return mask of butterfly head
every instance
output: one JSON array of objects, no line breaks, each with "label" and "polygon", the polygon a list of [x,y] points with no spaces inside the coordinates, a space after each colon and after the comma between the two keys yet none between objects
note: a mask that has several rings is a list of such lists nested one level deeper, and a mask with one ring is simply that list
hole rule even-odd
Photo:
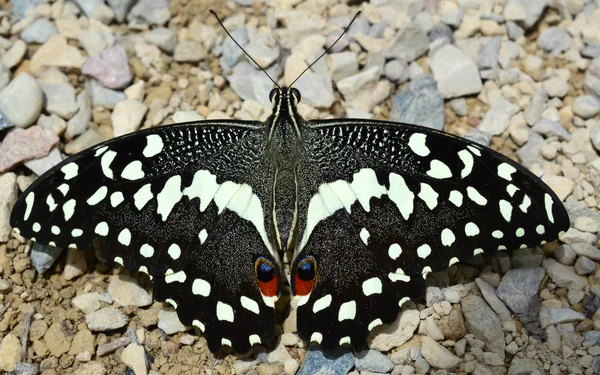
[{"label": "butterfly head", "polygon": [[278,106],[278,103],[285,102],[283,104],[290,103],[294,106],[297,106],[301,99],[301,95],[299,90],[295,88],[291,87],[292,88],[284,87],[278,87],[271,90],[269,94],[269,99],[274,106]]}]

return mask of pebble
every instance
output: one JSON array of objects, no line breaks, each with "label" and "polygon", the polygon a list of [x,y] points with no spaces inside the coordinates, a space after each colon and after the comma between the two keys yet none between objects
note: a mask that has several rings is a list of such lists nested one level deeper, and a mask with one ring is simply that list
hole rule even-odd
[{"label": "pebble", "polygon": [[[333,104],[334,100],[333,85],[332,87],[331,77],[320,73],[306,73],[293,85],[302,93],[302,102],[316,108],[328,108]],[[340,85],[344,81],[340,81],[338,84],[338,90]]]},{"label": "pebble", "polygon": [[480,69],[490,69],[494,68],[498,66],[498,57],[501,45],[502,38],[499,36],[490,39],[483,47],[481,51],[479,60],[478,65]]},{"label": "pebble", "polygon": [[547,91],[550,97],[559,97],[561,98],[567,95],[569,88],[568,82],[565,78],[561,77],[555,77],[545,80],[542,84],[543,88]]},{"label": "pebble", "polygon": [[25,55],[27,51],[27,47],[26,43],[19,39],[17,39],[12,45],[10,49],[3,54],[0,60],[0,64],[1,63],[8,68],[12,68],[18,65],[21,61]]},{"label": "pebble", "polygon": [[542,179],[557,195],[560,200],[563,201],[572,193],[575,183],[569,178],[562,176],[556,176],[545,174]]},{"label": "pebble", "polygon": [[580,275],[586,275],[592,273],[595,269],[596,263],[592,260],[586,257],[582,256],[580,256],[577,260],[574,265],[575,272]]},{"label": "pebble", "polygon": [[571,135],[566,131],[559,122],[544,118],[543,118],[535,124],[532,128],[533,131],[537,133],[542,135],[547,138],[550,137],[556,137],[562,140],[570,141]]},{"label": "pebble", "polygon": [[558,55],[562,52],[567,51],[571,47],[572,39],[567,30],[563,28],[559,27],[551,27],[541,32],[537,40],[537,44],[541,49],[554,55]]},{"label": "pebble", "polygon": [[548,101],[548,93],[543,90],[542,91],[538,91],[532,96],[530,101],[528,105],[524,111],[523,111],[525,119],[528,125],[533,125],[537,123],[541,118],[546,106],[546,102]]},{"label": "pebble", "polygon": [[113,133],[115,137],[130,133],[138,129],[148,109],[146,105],[139,101],[134,99],[125,99],[116,105],[111,115],[111,119],[113,128]]},{"label": "pebble", "polygon": [[44,95],[41,87],[37,80],[27,73],[22,73],[17,76],[5,87],[0,92],[0,112],[13,124],[18,127],[25,128],[34,123],[38,118],[43,107],[44,99]]},{"label": "pebble", "polygon": [[138,19],[150,25],[164,25],[171,17],[168,0],[140,0],[134,3],[136,4],[131,9],[127,15],[127,20],[130,21],[134,19]]},{"label": "pebble", "polygon": [[[268,94],[272,88],[273,84],[265,74],[251,66],[251,64],[246,61],[242,61],[233,67],[233,73],[229,76],[227,78],[231,87],[239,97],[245,100],[253,100],[259,102],[264,108],[270,108],[271,104],[268,98]],[[307,94],[304,91],[300,90],[303,97]],[[296,83],[300,85],[304,76]],[[323,96],[329,96],[326,91]],[[331,86],[331,81],[327,83]]]},{"label": "pebble", "polygon": [[588,284],[587,279],[581,276],[576,274],[573,267],[566,266],[557,262],[553,259],[546,258],[543,262],[543,267],[545,268],[548,275],[557,286],[567,288],[575,288],[584,289]]},{"label": "pebble", "polygon": [[0,369],[9,372],[15,370],[16,365],[21,359],[21,344],[19,339],[15,334],[9,333],[4,337],[0,343]]},{"label": "pebble", "polygon": [[174,309],[170,307],[161,308],[158,313],[158,328],[162,329],[166,334],[170,335],[188,330],[188,327],[184,326],[178,318],[177,313]]},{"label": "pebble", "polygon": [[[358,62],[356,54],[352,52],[341,52],[328,55],[328,59],[330,71],[331,79],[335,82],[358,73]],[[295,72],[294,76],[298,75]]]},{"label": "pebble", "polygon": [[382,351],[388,351],[403,344],[413,337],[413,334],[419,325],[420,321],[418,310],[409,310],[401,312],[395,322],[387,325],[377,327],[372,331],[377,333],[373,338],[370,344],[371,349]]},{"label": "pebble", "polygon": [[40,82],[40,85],[45,96],[45,110],[50,113],[55,114],[64,119],[69,119],[79,110],[75,97],[76,91],[70,84],[46,82]]},{"label": "pebble", "polygon": [[468,295],[461,300],[461,304],[467,328],[470,333],[474,334],[476,338],[485,342],[486,346],[488,350],[499,354],[504,353],[504,343],[501,322],[499,318],[496,314],[481,297],[474,295]]},{"label": "pebble", "polygon": [[38,273],[44,273],[52,267],[52,266],[62,253],[63,249],[52,246],[40,244],[41,243],[34,242],[31,249],[31,263]]},{"label": "pebble", "polygon": [[71,280],[84,274],[87,270],[87,264],[84,252],[73,248],[67,248],[67,258],[64,270],[63,271],[63,277],[67,280]]},{"label": "pebble", "polygon": [[571,243],[571,247],[575,253],[579,256],[584,256],[592,260],[596,261],[600,261],[600,250],[595,246],[588,243],[582,242]]},{"label": "pebble", "polygon": [[125,365],[132,369],[135,375],[146,375],[148,372],[148,368],[146,358],[146,354],[143,346],[135,343],[131,343],[121,352],[121,359]]},{"label": "pebble", "polygon": [[270,34],[259,33],[252,36],[245,49],[256,61],[261,67],[265,68],[271,66],[278,58],[280,54],[279,44],[275,38]]},{"label": "pebble", "polygon": [[33,126],[25,130],[9,132],[0,146],[0,172],[4,172],[13,168],[19,164],[25,161],[45,156],[57,144],[59,140],[57,136],[49,131],[43,129],[38,126]]},{"label": "pebble", "polygon": [[8,294],[12,289],[12,285],[10,281],[2,279],[0,279],[0,294]]},{"label": "pebble", "polygon": [[142,307],[152,304],[152,298],[146,290],[139,285],[137,279],[121,273],[120,275],[111,277],[108,287],[108,292],[116,303],[122,306],[131,306]]},{"label": "pebble", "polygon": [[23,41],[29,44],[35,43],[38,44],[42,44],[46,42],[50,37],[58,33],[58,29],[56,27],[52,22],[45,18],[41,18],[36,20],[30,24],[21,32],[20,37]]},{"label": "pebble", "polygon": [[430,75],[421,75],[412,81],[395,95],[392,100],[391,120],[401,122],[425,126],[437,130],[442,130],[444,125],[444,101],[441,96],[435,79]]},{"label": "pebble", "polygon": [[7,67],[1,63],[0,64],[0,91],[6,87],[9,83],[12,77],[11,70]]},{"label": "pebble", "polygon": [[501,321],[507,321],[511,319],[511,314],[509,310],[497,294],[497,290],[481,278],[477,278],[475,281],[482,295],[486,301],[499,317]]},{"label": "pebble", "polygon": [[174,60],[178,62],[196,63],[206,58],[207,52],[204,46],[200,43],[196,41],[190,40],[180,41],[175,47],[174,52]]},{"label": "pebble", "polygon": [[75,296],[71,301],[72,305],[82,311],[84,314],[88,314],[98,310],[101,306],[100,296],[96,291],[91,293],[85,293]]},{"label": "pebble", "polygon": [[566,244],[562,244],[556,249],[555,254],[556,259],[561,263],[565,265],[571,265],[575,262],[576,256],[576,254],[571,246]]},{"label": "pebble", "polygon": [[92,123],[92,97],[89,89],[85,89],[77,95],[76,101],[78,108],[78,110],[74,116],[66,123],[65,139],[72,139],[77,136],[84,133]]},{"label": "pebble", "polygon": [[81,353],[94,353],[95,349],[94,341],[95,339],[94,335],[87,329],[80,329],[74,336],[70,346],[69,354],[75,356]]},{"label": "pebble", "polygon": [[105,140],[102,136],[99,135],[96,131],[92,129],[88,129],[87,131],[75,139],[71,141],[65,145],[65,153],[72,155],[84,150],[101,142]]},{"label": "pebble", "polygon": [[75,69],[79,70],[84,63],[85,59],[79,50],[75,47],[68,44],[66,38],[59,34],[50,37],[34,54],[31,59],[30,67],[32,72],[38,72],[45,67],[54,67],[68,69]]},{"label": "pebble", "polygon": [[600,102],[594,97],[590,95],[583,95],[578,97],[573,101],[572,106],[573,113],[578,116],[584,119],[588,119],[593,117],[600,113]]},{"label": "pebble", "polygon": [[73,375],[106,375],[107,371],[104,365],[100,362],[92,361],[87,363],[81,364],[78,369],[73,372]]},{"label": "pebble", "polygon": [[479,93],[483,87],[477,66],[466,54],[457,47],[451,44],[447,44],[437,50],[430,59],[430,67],[438,84],[438,88],[442,97],[446,99]]},{"label": "pebble", "polygon": [[[124,101],[126,98],[125,93],[106,88],[96,81],[91,78],[88,82],[91,95],[92,99],[93,106],[99,106],[111,109],[114,109],[116,105],[120,102]],[[86,91],[88,88],[86,86]]]},{"label": "pebble", "polygon": [[404,82],[409,79],[409,75],[408,64],[402,60],[389,60],[385,65],[384,70],[384,74],[387,79],[391,81],[399,84]]},{"label": "pebble", "polygon": [[55,321],[49,328],[44,335],[43,339],[50,353],[51,354],[56,357],[60,357],[62,354],[67,353],[70,349],[73,336],[69,334],[64,330],[62,325],[60,321]]},{"label": "pebble", "polygon": [[114,13],[115,18],[119,23],[123,22],[126,18],[127,14],[133,5],[137,0],[107,0],[108,4]]},{"label": "pebble", "polygon": [[11,236],[12,228],[9,223],[10,219],[10,213],[17,199],[18,190],[17,181],[17,176],[13,173],[6,173],[0,176],[0,241],[7,242]]},{"label": "pebble", "polygon": [[541,282],[545,275],[544,269],[537,267],[531,268],[521,268],[509,270],[503,277],[500,284],[497,289],[497,295],[515,314],[526,313],[530,306],[532,298],[537,298],[538,289]]},{"label": "pebble", "polygon": [[356,354],[355,365],[356,370],[361,371],[361,372],[366,371],[378,373],[387,373],[393,370],[394,364],[388,357],[380,352],[373,350],[366,350]]},{"label": "pebble", "polygon": [[39,374],[39,370],[37,365],[31,363],[17,362],[15,366],[14,374],[17,375],[35,375]]},{"label": "pebble", "polygon": [[128,322],[128,318],[118,309],[111,307],[107,307],[88,314],[87,313],[85,318],[87,326],[91,331],[98,331],[103,332],[112,330],[120,328],[125,326]]},{"label": "pebble", "polygon": [[455,369],[462,361],[462,359],[456,356],[446,348],[434,340],[424,335],[421,339],[422,346],[421,349],[421,353],[424,359],[433,367],[439,369]]},{"label": "pebble", "polygon": [[485,115],[483,120],[478,127],[478,130],[494,135],[501,135],[509,126],[511,117],[519,111],[519,107],[504,99],[500,98],[494,103]]},{"label": "pebble", "polygon": [[354,355],[350,352],[346,352],[336,357],[325,356],[316,346],[311,345],[306,353],[306,355],[302,364],[296,375],[310,375],[320,373],[320,374],[337,375],[344,375],[348,373],[355,363]]},{"label": "pebble", "polygon": [[415,24],[410,24],[401,30],[389,44],[384,54],[387,59],[399,59],[409,63],[421,56],[429,49],[429,38],[422,28]]},{"label": "pebble", "polygon": [[548,327],[548,326],[565,323],[579,322],[586,319],[584,315],[569,308],[549,308],[541,307],[540,309],[539,316],[540,326],[544,329]]},{"label": "pebble", "polygon": [[177,34],[173,30],[166,28],[162,27],[158,27],[153,29],[144,35],[144,39],[146,42],[156,46],[166,53],[172,54],[174,51],[177,44]]},{"label": "pebble", "polygon": [[133,77],[128,64],[128,58],[127,53],[122,46],[117,45],[105,49],[94,56],[88,58],[82,66],[82,73],[94,78],[107,88],[116,89],[121,89],[127,86],[131,81]]}]

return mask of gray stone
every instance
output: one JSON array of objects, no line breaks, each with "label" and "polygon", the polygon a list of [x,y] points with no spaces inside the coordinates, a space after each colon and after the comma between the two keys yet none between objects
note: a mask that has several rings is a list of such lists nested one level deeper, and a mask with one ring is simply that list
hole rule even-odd
[{"label": "gray stone", "polygon": [[140,20],[150,25],[163,25],[171,18],[171,14],[168,0],[138,0],[127,15],[127,20],[132,21],[130,20],[136,19]]},{"label": "gray stone", "polygon": [[259,102],[264,108],[270,108],[271,104],[268,98],[268,94],[274,85],[263,72],[254,68],[251,64],[245,61],[242,61],[233,68],[233,74],[227,77],[231,87],[236,93],[240,97],[245,100],[253,100]]},{"label": "gray stone", "polygon": [[410,63],[424,54],[429,47],[429,38],[422,28],[415,24],[410,24],[399,32],[397,36],[390,42],[384,56],[389,59],[400,59]]},{"label": "gray stone", "polygon": [[137,0],[107,0],[108,4],[113,11],[115,15],[116,20],[120,23],[124,21],[131,7],[135,4]]},{"label": "gray stone", "polygon": [[444,102],[441,96],[435,79],[430,75],[421,75],[411,82],[396,94],[392,100],[391,120],[396,121],[420,125],[439,130],[443,130],[444,120]]},{"label": "gray stone", "polygon": [[318,346],[311,345],[306,353],[306,356],[301,366],[296,375],[311,375],[315,374],[332,375],[344,375],[348,373],[355,363],[354,355],[350,352],[344,352],[343,354],[336,356],[325,356]]},{"label": "gray stone", "polygon": [[7,67],[1,63],[0,64],[0,91],[7,86],[12,77],[11,70]]},{"label": "gray stone", "polygon": [[537,39],[537,43],[540,48],[547,52],[549,52],[554,55],[557,55],[569,49],[572,42],[572,38],[566,29],[558,27],[550,27],[542,32]]},{"label": "gray stone", "polygon": [[12,375],[13,373],[16,375],[35,375],[39,374],[39,369],[37,365],[31,363],[17,362],[15,366],[14,372],[10,374]]},{"label": "gray stone", "polygon": [[592,59],[596,58],[600,56],[600,45],[594,44],[587,44],[581,49],[580,54],[584,57]]},{"label": "gray stone", "polygon": [[[232,38],[227,38],[223,44],[221,48],[221,55],[220,62],[221,66],[224,70],[227,69],[232,68],[242,59],[244,55],[241,49],[235,43],[233,40],[234,38],[242,48],[245,48],[249,42],[248,33],[246,28],[239,28],[231,31]],[[244,62],[249,65],[251,63]]]},{"label": "gray stone", "polygon": [[358,62],[356,54],[353,52],[342,52],[340,53],[333,53],[328,56],[331,78],[335,82],[358,73]]},{"label": "gray stone", "polygon": [[438,84],[438,88],[443,98],[450,98],[479,93],[482,88],[482,84],[478,69],[475,63],[463,52],[457,47],[453,45],[447,44],[437,50],[430,59],[430,66],[434,76]]},{"label": "gray stone", "polygon": [[575,252],[571,246],[566,244],[562,244],[556,249],[555,254],[556,259],[561,263],[565,265],[572,265],[575,261],[576,257],[576,253]]},{"label": "gray stone", "polygon": [[401,60],[391,60],[385,64],[384,70],[384,74],[387,79],[393,82],[402,83],[408,80],[409,76],[408,64]]},{"label": "gray stone", "polygon": [[65,145],[65,153],[72,155],[84,150],[92,146],[104,141],[105,139],[100,136],[94,129],[88,129],[87,131],[75,139],[71,141]]},{"label": "gray stone", "polygon": [[45,108],[47,112],[55,114],[64,119],[69,119],[77,112],[78,108],[75,97],[75,89],[70,84],[46,82],[40,82],[40,85],[45,95],[46,100],[45,103]]},{"label": "gray stone", "polygon": [[592,144],[596,150],[600,150],[600,123],[596,123],[595,125],[591,127],[589,132],[590,136],[590,141],[591,139]]},{"label": "gray stone", "polygon": [[477,129],[473,129],[466,134],[465,134],[464,138],[466,139],[485,146],[489,146],[491,141],[492,135],[488,133],[481,131]]},{"label": "gray stone", "polygon": [[585,315],[581,313],[568,308],[550,308],[540,307],[539,318],[540,324],[543,330],[544,329],[552,325],[566,323],[579,322],[586,319]]},{"label": "gray stone", "polygon": [[132,306],[141,307],[150,305],[152,302],[152,298],[148,292],[139,285],[138,281],[134,278],[124,274],[112,277],[108,286],[108,292],[115,302],[121,306]]},{"label": "gray stone", "polygon": [[83,11],[88,18],[92,18],[94,16],[96,9],[100,6],[104,4],[104,0],[73,0]]},{"label": "gray stone", "polygon": [[422,342],[421,353],[424,359],[433,367],[439,369],[455,369],[462,361],[462,359],[456,356],[450,351],[434,340],[424,335],[421,339]]},{"label": "gray stone", "polygon": [[84,133],[89,128],[92,123],[92,98],[87,88],[77,95],[76,101],[79,108],[78,112],[67,122],[65,136],[68,139],[72,139],[77,136]]},{"label": "gray stone", "polygon": [[540,165],[545,162],[544,158],[542,156],[542,149],[546,144],[542,136],[534,132],[529,132],[528,142],[520,148],[516,153],[520,160],[522,165],[528,168],[532,168],[534,165],[538,164]]},{"label": "gray stone", "polygon": [[58,29],[56,27],[52,22],[45,18],[40,18],[33,22],[22,31],[20,35],[20,38],[27,43],[30,44],[34,43],[41,44],[45,43],[51,36],[58,33]]},{"label": "gray stone", "polygon": [[18,127],[25,128],[36,122],[43,107],[44,99],[44,95],[41,87],[37,80],[27,73],[23,72],[17,76],[5,87],[0,92],[0,111],[8,121]]},{"label": "gray stone", "polygon": [[99,331],[101,332],[108,331],[124,327],[128,322],[128,318],[118,309],[112,307],[108,307],[93,312],[86,315],[86,323],[89,330],[94,331]]},{"label": "gray stone", "polygon": [[1,113],[0,114],[0,131],[13,127],[15,126]]},{"label": "gray stone", "polygon": [[557,286],[567,288],[571,288],[584,289],[588,284],[587,280],[586,278],[576,274],[573,267],[567,266],[559,263],[552,259],[546,258],[543,262],[543,267],[545,268],[548,275]]},{"label": "gray stone", "polygon": [[203,59],[205,59],[207,55],[207,52],[204,46],[199,42],[192,40],[185,40],[178,43],[175,47],[173,55],[174,60],[178,62],[183,62],[196,63]]},{"label": "gray stone", "polygon": [[507,33],[509,38],[514,41],[518,39],[524,35],[525,33],[524,29],[520,27],[517,23],[510,21],[506,23]]},{"label": "gray stone", "polygon": [[524,116],[527,123],[531,126],[538,122],[541,118],[546,106],[546,102],[548,101],[548,93],[543,90],[541,91],[537,91],[532,97],[528,105],[524,111]]},{"label": "gray stone", "polygon": [[503,300],[506,304],[513,312],[518,314],[527,312],[532,297],[536,296],[540,284],[545,275],[544,268],[520,268],[518,269],[513,269],[507,272],[502,279],[497,291],[498,297]]},{"label": "gray stone", "polygon": [[165,308],[161,308],[158,313],[158,327],[166,333],[166,334],[171,335],[180,332],[186,331],[189,327],[184,326],[179,319],[176,311],[171,307],[167,307]]},{"label": "gray stone", "polygon": [[320,73],[305,73],[294,85],[302,94],[302,101],[310,106],[318,108],[328,108],[333,104],[334,98],[333,88],[330,77]]},{"label": "gray stone", "polygon": [[91,293],[84,293],[76,296],[71,300],[71,304],[75,307],[80,310],[85,314],[88,314],[98,310],[101,306],[101,302],[99,294],[96,292]]},{"label": "gray stone", "polygon": [[596,261],[600,261],[600,250],[595,246],[588,243],[582,242],[576,242],[570,244],[574,252],[579,256],[584,256],[592,260]]},{"label": "gray stone", "polygon": [[572,106],[573,113],[578,116],[586,119],[596,116],[600,111],[600,102],[595,97],[588,95],[584,95],[578,97],[573,101]]},{"label": "gray stone", "polygon": [[60,256],[63,250],[62,248],[58,248],[53,246],[40,244],[41,243],[34,242],[31,249],[31,263],[38,273],[43,273],[50,269],[55,262]]},{"label": "gray stone", "polygon": [[[126,95],[122,92],[106,88],[94,79],[88,80],[89,87],[91,94],[93,106],[99,106],[107,108],[112,109],[120,102],[126,99]],[[86,86],[86,91],[88,88]]]},{"label": "gray stone", "polygon": [[63,159],[59,149],[55,147],[46,156],[39,158],[30,160],[25,162],[25,166],[37,175],[40,176],[47,171],[56,165],[60,163]]},{"label": "gray stone", "polygon": [[144,35],[144,40],[148,43],[155,45],[163,51],[171,54],[174,52],[177,41],[177,34],[172,30],[168,28],[162,27],[157,28],[153,29]]},{"label": "gray stone", "polygon": [[20,19],[24,18],[27,11],[35,8],[39,4],[48,3],[48,0],[13,0],[12,5],[13,13]]},{"label": "gray stone", "polygon": [[254,35],[250,40],[245,49],[256,61],[261,67],[265,68],[271,66],[278,58],[280,54],[279,44],[271,34],[260,33]]},{"label": "gray stone", "polygon": [[481,278],[477,278],[475,281],[482,295],[490,306],[497,314],[501,321],[507,321],[511,319],[511,313],[503,302],[499,299],[497,294],[497,290]]},{"label": "gray stone", "polygon": [[469,332],[475,335],[476,338],[484,342],[488,350],[502,355],[504,352],[504,337],[500,319],[481,297],[474,295],[468,295],[461,300],[461,303],[466,325]]},{"label": "gray stone", "polygon": [[127,53],[122,46],[116,45],[105,49],[96,55],[88,58],[84,63],[82,67],[82,73],[92,77],[102,84],[105,87],[112,89],[121,89],[127,86],[131,81],[133,77],[128,64],[128,58]]},{"label": "gray stone", "polygon": [[478,127],[480,131],[486,132],[492,135],[501,135],[508,127],[511,117],[519,111],[519,107],[506,100],[501,98],[494,103],[485,115],[484,119]]},{"label": "gray stone", "polygon": [[466,99],[462,98],[457,98],[450,100],[449,104],[454,113],[458,116],[466,116],[468,113],[468,111]]},{"label": "gray stone", "polygon": [[481,51],[479,60],[478,65],[480,69],[490,69],[494,68],[498,66],[498,56],[500,49],[502,38],[498,36],[490,39],[483,47]]},{"label": "gray stone", "polygon": [[543,118],[535,124],[532,128],[533,131],[546,137],[556,137],[564,141],[568,141],[571,139],[571,135],[566,131],[559,122],[544,118]]},{"label": "gray stone", "polygon": [[574,268],[578,275],[586,275],[592,273],[595,269],[596,263],[587,257],[583,256],[579,257],[575,263]]},{"label": "gray stone", "polygon": [[432,28],[429,33],[430,43],[438,39],[446,39],[450,44],[454,41],[452,29],[447,25],[443,23],[439,23],[435,25]]},{"label": "gray stone", "polygon": [[385,355],[380,352],[373,350],[366,350],[358,353],[355,360],[355,364],[356,370],[361,371],[367,371],[379,373],[387,373],[391,371],[394,367],[394,363]]},{"label": "gray stone", "polygon": [[370,348],[375,350],[384,351],[388,351],[403,344],[413,337],[413,334],[419,325],[420,320],[418,311],[409,309],[401,312],[396,320],[392,324],[376,327],[373,331],[373,337],[370,343]]}]

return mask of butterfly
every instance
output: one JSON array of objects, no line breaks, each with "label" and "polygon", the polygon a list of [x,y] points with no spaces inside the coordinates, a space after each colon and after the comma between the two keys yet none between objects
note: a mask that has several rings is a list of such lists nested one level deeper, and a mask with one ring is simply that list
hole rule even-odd
[{"label": "butterfly", "polygon": [[84,249],[98,246],[103,257],[130,269],[147,273],[152,278],[154,299],[172,304],[182,322],[202,330],[213,353],[227,346],[240,353],[249,352],[254,344],[267,344],[275,335],[275,305],[286,279],[281,254],[292,251],[289,283],[298,305],[297,326],[300,337],[329,351],[345,345],[361,350],[373,328],[394,321],[403,302],[422,296],[427,275],[479,254],[492,254],[500,250],[537,246],[554,240],[570,226],[567,212],[559,199],[538,177],[507,157],[471,141],[442,132],[410,124],[359,119],[304,120],[297,111],[302,96],[297,89],[277,86],[269,95],[274,110],[266,121],[213,120],[183,123],[137,131],[99,144],[68,158],[41,176],[20,196],[12,211],[11,226],[21,235],[44,244]]}]

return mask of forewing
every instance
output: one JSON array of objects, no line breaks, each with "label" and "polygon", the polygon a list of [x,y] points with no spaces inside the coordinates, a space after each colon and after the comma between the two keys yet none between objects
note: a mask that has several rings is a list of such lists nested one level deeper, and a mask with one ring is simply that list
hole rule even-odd
[{"label": "forewing", "polygon": [[90,248],[94,242],[99,245],[103,257],[121,264],[130,269],[147,273],[153,278],[155,299],[173,304],[183,324],[196,326],[205,332],[211,350],[216,351],[223,345],[232,346],[237,352],[247,352],[253,344],[270,340],[274,334],[274,311],[272,298],[263,299],[256,277],[255,262],[260,257],[267,259],[278,267],[279,262],[272,246],[272,233],[264,220],[270,216],[271,200],[267,180],[272,177],[264,153],[265,133],[263,123],[211,121],[160,127],[138,132],[97,145],[66,160],[36,180],[20,197],[12,212],[11,225],[24,236],[45,244],[61,247]]},{"label": "forewing", "polygon": [[308,122],[302,132],[306,151],[305,157],[299,164],[299,239],[292,270],[307,257],[315,257],[317,270],[312,293],[299,299],[298,329],[302,339],[320,342],[326,348],[334,348],[346,342],[360,349],[372,327],[395,320],[399,304],[424,292],[423,280],[429,272],[443,270],[456,262],[466,260],[480,253],[493,253],[499,250],[536,246],[555,239],[569,227],[568,215],[560,200],[542,181],[517,163],[490,149],[458,137],[414,125],[358,120]]}]

